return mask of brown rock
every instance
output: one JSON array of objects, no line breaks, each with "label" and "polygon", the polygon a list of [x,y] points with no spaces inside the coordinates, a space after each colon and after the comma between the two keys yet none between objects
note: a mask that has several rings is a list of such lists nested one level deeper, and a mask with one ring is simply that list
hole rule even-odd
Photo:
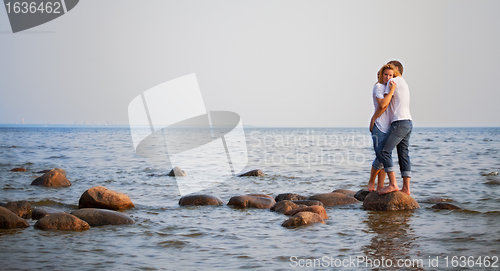
[{"label": "brown rock", "polygon": [[324,205],[321,201],[315,200],[294,200],[293,203],[300,205],[311,206],[316,205],[320,206],[324,206]]},{"label": "brown rock", "polygon": [[227,205],[232,206],[244,208],[255,208],[266,209],[271,207],[276,203],[272,197],[265,197],[249,195],[243,195],[241,196],[235,196],[230,199]]},{"label": "brown rock", "polygon": [[263,197],[269,198],[274,200],[275,199],[271,196],[266,194],[255,194],[251,193],[253,194],[246,194],[250,196]]},{"label": "brown rock", "polygon": [[84,221],[73,215],[65,213],[59,213],[57,214],[53,214],[42,218],[35,223],[34,227],[38,229],[46,230],[50,229],[57,230],[88,230],[90,227],[88,223]]},{"label": "brown rock", "polygon": [[337,189],[331,192],[334,193],[340,193],[344,194],[348,196],[354,197],[354,196],[356,193],[356,191],[354,191],[343,189]]},{"label": "brown rock", "polygon": [[307,207],[303,207],[296,209],[290,210],[284,213],[286,215],[293,216],[298,213],[303,212],[310,212],[315,213],[320,215],[322,219],[329,219],[329,218],[324,207],[320,206],[305,206]]},{"label": "brown rock", "polygon": [[180,206],[194,206],[213,205],[222,205],[225,203],[219,198],[214,196],[208,195],[188,195],[190,196],[185,196],[180,198],[179,203]]},{"label": "brown rock", "polygon": [[420,207],[418,203],[410,196],[400,191],[395,191],[384,195],[380,195],[376,192],[372,192],[367,195],[363,203],[364,210],[390,211],[395,210],[409,210],[416,209]]},{"label": "brown rock", "polygon": [[461,209],[461,208],[455,205],[447,203],[439,202],[441,203],[438,203],[431,207],[431,208],[436,209],[445,209],[450,210],[457,209]]},{"label": "brown rock", "polygon": [[130,224],[134,224],[135,222],[133,219],[125,215],[115,211],[101,209],[87,208],[76,210],[70,213],[71,214],[87,222],[91,226],[115,225]]},{"label": "brown rock", "polygon": [[290,201],[297,200],[304,200],[308,197],[293,193],[285,193],[283,194],[279,194],[279,195],[275,197],[275,201],[278,202],[284,200],[292,200]]},{"label": "brown rock", "polygon": [[65,173],[65,171],[63,174],[63,170],[59,169],[53,169],[46,173],[42,176],[34,180],[31,184],[32,185],[44,186],[49,187],[66,187],[71,186],[71,182],[66,178]]},{"label": "brown rock", "polygon": [[320,223],[325,224],[324,220],[323,220],[319,214],[310,212],[300,212],[295,215],[289,219],[285,221],[282,225],[284,227],[293,227],[307,225],[315,223]]},{"label": "brown rock", "polygon": [[24,219],[23,219],[8,209],[4,207],[0,207],[0,229],[5,229],[20,228],[29,227],[29,223]]},{"label": "brown rock", "polygon": [[115,210],[126,209],[135,207],[130,198],[126,194],[110,190],[104,187],[100,186],[96,186],[89,189],[84,192],[81,197],[79,201],[79,208],[98,208]]},{"label": "brown rock", "polygon": [[365,197],[370,193],[369,191],[365,189],[362,189],[355,193],[355,195],[353,197],[360,201],[364,201]]},{"label": "brown rock", "polygon": [[270,209],[272,211],[283,213],[284,213],[293,209],[295,209],[299,208],[299,205],[296,204],[289,200],[282,200],[273,205]]},{"label": "brown rock", "polygon": [[182,169],[177,166],[175,167],[169,172],[168,176],[172,177],[176,177],[187,176],[187,174]]},{"label": "brown rock", "polygon": [[49,215],[60,213],[64,213],[63,211],[49,207],[45,207],[39,207],[35,208],[32,212],[32,219],[37,220]]},{"label": "brown rock", "polygon": [[357,203],[360,202],[353,197],[349,196],[348,196],[342,193],[334,192],[336,193],[329,193],[317,194],[312,196],[307,199],[310,200],[316,200],[321,201],[324,205],[325,206],[331,206],[349,204]]},{"label": "brown rock", "polygon": [[27,170],[23,168],[14,168],[10,170],[13,172],[24,172]]},{"label": "brown rock", "polygon": [[252,170],[242,174],[238,175],[238,177],[250,176],[257,177],[264,177],[264,173],[259,169],[255,169],[257,170]]},{"label": "brown rock", "polygon": [[29,218],[31,215],[31,206],[29,202],[27,201],[14,201],[16,202],[11,202],[7,203],[4,207],[10,210],[16,214],[17,215],[23,218]]},{"label": "brown rock", "polygon": [[454,200],[445,198],[439,197],[429,197],[425,199],[421,202],[432,203],[447,202],[451,202]]}]

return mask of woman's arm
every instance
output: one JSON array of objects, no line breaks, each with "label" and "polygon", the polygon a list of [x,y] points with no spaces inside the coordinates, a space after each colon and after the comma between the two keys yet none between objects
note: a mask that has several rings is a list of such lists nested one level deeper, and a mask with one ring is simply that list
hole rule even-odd
[{"label": "woman's arm", "polygon": [[[387,106],[383,108],[380,106],[378,106],[374,114],[371,119],[369,128],[370,130],[370,132],[372,132],[373,126],[377,118],[378,118],[384,113],[387,108]],[[385,95],[388,96],[389,96],[389,94]]]},{"label": "woman's arm", "polygon": [[385,109],[389,104],[394,93],[395,87],[396,89],[396,84],[394,81],[390,81],[389,83],[390,91],[387,95],[385,95],[383,99],[377,98],[377,101],[380,107],[384,109],[381,114],[385,111]]}]

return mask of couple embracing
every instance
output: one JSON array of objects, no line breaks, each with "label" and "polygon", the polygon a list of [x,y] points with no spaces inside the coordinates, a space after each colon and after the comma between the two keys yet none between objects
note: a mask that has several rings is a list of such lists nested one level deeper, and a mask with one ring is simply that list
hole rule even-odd
[{"label": "couple embracing", "polygon": [[[403,72],[403,65],[398,61],[393,60],[389,62],[380,69],[378,75],[378,82],[373,89],[373,100],[375,108],[375,112],[371,120],[370,125],[376,157],[372,165],[368,188],[370,192],[377,190],[380,195],[396,191],[400,191],[409,195],[410,195],[410,186],[411,168],[409,154],[409,140],[413,125],[409,107],[410,99],[410,95],[408,86],[402,76]],[[397,151],[399,165],[403,182],[403,186],[400,190],[397,183],[394,165],[392,159],[392,152],[395,147]],[[386,175],[389,177],[389,185],[384,188],[384,182]],[[378,177],[377,187],[375,189],[375,179]]]}]

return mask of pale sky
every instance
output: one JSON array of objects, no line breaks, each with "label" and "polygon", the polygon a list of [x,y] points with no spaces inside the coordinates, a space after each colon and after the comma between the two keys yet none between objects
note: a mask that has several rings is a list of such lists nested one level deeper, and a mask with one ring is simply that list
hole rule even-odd
[{"label": "pale sky", "polygon": [[67,14],[37,27],[13,34],[5,10],[0,10],[0,123],[16,123],[23,118],[28,123],[72,124],[76,121],[128,123],[128,105],[138,95],[156,85],[195,72],[207,110],[230,110],[240,115],[244,125],[308,127],[363,127],[368,125],[373,109],[371,94],[378,69],[389,60],[398,59],[404,64],[404,76],[410,88],[412,117],[416,127],[441,126],[500,126],[500,87],[497,80],[500,74],[500,1],[367,1],[272,1],[165,1],[83,0]]}]

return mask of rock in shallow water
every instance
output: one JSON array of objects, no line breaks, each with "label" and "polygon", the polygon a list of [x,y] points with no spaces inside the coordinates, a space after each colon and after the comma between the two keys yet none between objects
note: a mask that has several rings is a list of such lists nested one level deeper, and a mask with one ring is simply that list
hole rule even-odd
[{"label": "rock in shallow water", "polygon": [[296,204],[289,200],[282,200],[273,205],[270,209],[272,211],[276,212],[285,213],[290,210],[299,208],[299,205]]},{"label": "rock in shallow water", "polygon": [[268,196],[269,197],[250,195],[244,195],[240,196],[235,196],[230,199],[227,205],[232,206],[244,208],[253,208],[266,209],[270,208],[276,203],[273,198]]},{"label": "rock in shallow water", "polygon": [[32,219],[37,220],[49,215],[60,213],[64,213],[63,211],[53,208],[43,206],[45,207],[39,207],[35,208],[32,212]]},{"label": "rock in shallow water", "polygon": [[284,194],[279,194],[279,195],[275,197],[275,201],[277,202],[285,200],[292,200],[290,201],[297,200],[304,200],[308,197],[293,193],[282,193]]},{"label": "rock in shallow water", "polygon": [[175,167],[169,172],[168,176],[173,177],[178,177],[187,176],[187,174],[182,169],[177,166]]},{"label": "rock in shallow water", "polygon": [[316,223],[320,223],[325,224],[324,220],[323,220],[319,214],[310,212],[301,212],[296,214],[292,217],[284,222],[283,222],[282,226],[285,227],[294,227],[299,226],[308,225]]},{"label": "rock in shallow water", "polygon": [[455,205],[447,203],[439,202],[441,203],[438,203],[432,206],[431,208],[436,209],[445,209],[450,210],[457,209],[461,209],[461,208]]},{"label": "rock in shallow water", "polygon": [[250,176],[259,177],[263,177],[264,175],[264,173],[259,169],[255,169],[257,170],[252,170],[242,174],[238,175],[238,177]]},{"label": "rock in shallow water", "polygon": [[358,203],[359,201],[354,198],[355,197],[348,196],[345,194],[336,192],[334,193],[329,193],[317,194],[312,196],[307,199],[310,200],[317,200],[321,202],[326,206],[330,206],[341,205]]},{"label": "rock in shallow water", "polygon": [[66,187],[71,186],[71,182],[67,179],[64,171],[60,169],[52,169],[40,177],[34,180],[31,184],[32,185],[51,187]]},{"label": "rock in shallow water", "polygon": [[13,172],[24,172],[27,170],[23,168],[14,168],[10,170]]},{"label": "rock in shallow water", "polygon": [[59,213],[57,214],[53,214],[42,218],[35,223],[34,227],[38,229],[47,230],[88,230],[91,226],[86,222],[73,215],[65,213]]},{"label": "rock in shallow water", "polygon": [[195,206],[214,205],[222,205],[225,203],[219,198],[214,196],[208,195],[189,195],[180,198],[179,203],[180,206]]},{"label": "rock in shallow water", "polygon": [[115,225],[130,224],[134,224],[135,222],[133,219],[125,215],[115,211],[100,209],[88,208],[84,208],[71,212],[71,214],[85,221],[91,226]]},{"label": "rock in shallow water", "polygon": [[365,189],[363,189],[359,190],[359,191],[355,193],[353,197],[360,201],[364,201],[365,197],[370,193],[369,191]]},{"label": "rock in shallow water", "polygon": [[126,209],[135,207],[130,198],[126,194],[110,190],[104,187],[100,186],[96,186],[89,189],[84,192],[81,197],[79,201],[79,208],[98,208],[115,210]]},{"label": "rock in shallow water", "polygon": [[384,195],[379,195],[378,192],[371,192],[366,196],[364,201],[363,206],[365,210],[385,211],[406,210],[411,210],[416,209],[420,207],[418,203],[410,196],[404,193],[399,191],[395,191]]},{"label": "rock in shallow water", "polygon": [[10,210],[17,215],[23,218],[29,218],[31,215],[31,207],[30,202],[22,200],[24,201],[19,201],[11,202],[7,203],[4,207]]},{"label": "rock in shallow water", "polygon": [[334,193],[341,193],[346,195],[349,196],[353,197],[356,193],[357,192],[349,190],[343,189],[337,189],[331,192]]},{"label": "rock in shallow water", "polygon": [[324,205],[321,201],[315,200],[293,200],[292,202],[299,205],[314,206],[312,205],[324,206]]},{"label": "rock in shallow water", "polygon": [[320,206],[305,206],[307,207],[302,207],[295,209],[290,210],[284,213],[286,215],[294,216],[296,214],[302,212],[310,212],[315,213],[321,216],[322,219],[329,219],[329,218],[324,207]]},{"label": "rock in shallow water", "polygon": [[24,219],[23,219],[8,209],[4,207],[0,207],[0,229],[4,229],[21,228],[29,227],[29,223]]}]

